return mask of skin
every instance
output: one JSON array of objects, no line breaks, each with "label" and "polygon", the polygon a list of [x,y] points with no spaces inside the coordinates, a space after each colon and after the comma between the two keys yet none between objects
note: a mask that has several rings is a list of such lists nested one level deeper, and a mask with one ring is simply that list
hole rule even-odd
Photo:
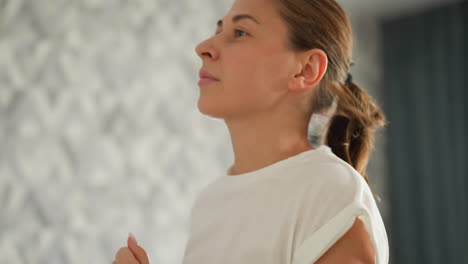
[{"label": "skin", "polygon": [[[327,56],[322,50],[315,49],[300,53],[294,53],[286,49],[285,42],[287,29],[269,0],[236,0],[224,19],[222,27],[217,28],[215,35],[197,45],[195,50],[203,62],[203,67],[221,81],[200,86],[199,109],[203,114],[224,120],[230,132],[235,160],[228,173],[232,175],[253,171],[307,150],[312,150],[307,138],[307,128],[310,116],[307,114],[306,107],[312,92],[317,87],[327,68]],[[248,19],[243,19],[234,24],[231,20],[236,14],[249,14],[255,17],[260,25]],[[234,32],[240,29],[244,32]]]},{"label": "skin", "polygon": [[[307,105],[313,92],[317,87],[327,68],[327,56],[322,50],[314,49],[298,53],[288,51],[285,45],[287,28],[284,23],[277,14],[270,0],[236,0],[224,18],[222,27],[217,28],[215,35],[197,45],[195,50],[203,62],[203,68],[220,80],[200,87],[199,109],[203,114],[224,120],[230,132],[235,160],[228,173],[233,176],[259,169],[294,155],[312,149],[307,138],[307,128],[310,116],[307,112]],[[334,263],[355,264],[374,264],[374,251],[368,234],[362,222],[358,218],[354,224],[315,264],[330,264]],[[125,247],[120,248],[115,257],[113,264],[149,264],[146,252],[130,236]],[[244,18],[234,24],[230,19],[239,14],[251,14],[261,25]]]},{"label": "skin", "polygon": [[358,217],[351,228],[329,249],[316,261],[310,264],[334,264],[338,263],[349,264],[375,264],[375,255],[372,243],[363,223]]},{"label": "skin", "polygon": [[128,239],[127,240],[127,245],[126,247],[122,247],[118,250],[112,263],[113,264],[149,264],[149,260],[146,252],[143,248],[139,246],[134,236],[129,235]]}]

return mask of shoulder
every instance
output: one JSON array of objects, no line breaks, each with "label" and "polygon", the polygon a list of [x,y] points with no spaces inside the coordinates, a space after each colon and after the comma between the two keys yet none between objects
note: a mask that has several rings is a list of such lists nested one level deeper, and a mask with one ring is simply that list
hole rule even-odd
[{"label": "shoulder", "polygon": [[331,153],[320,157],[320,159],[316,159],[303,163],[301,167],[302,172],[298,176],[298,181],[306,194],[306,196],[315,201],[321,201],[322,204],[335,204],[342,208],[350,203],[360,196],[362,192],[370,191],[368,186],[362,175],[357,172],[353,167],[333,154]]},{"label": "shoulder", "polygon": [[[331,263],[376,263],[374,257],[378,257],[379,263],[388,259],[388,243],[383,222],[369,186],[362,176],[349,164],[335,156],[331,154],[310,165],[311,175],[304,175],[304,179],[308,178],[312,179],[305,189],[305,196],[302,200],[299,226],[298,246],[295,250],[295,263],[308,264],[317,257],[321,256],[325,260],[320,264]],[[355,258],[355,262],[339,260],[345,256]],[[381,247],[375,252],[373,245]],[[358,246],[361,251],[356,251],[355,246]]]}]

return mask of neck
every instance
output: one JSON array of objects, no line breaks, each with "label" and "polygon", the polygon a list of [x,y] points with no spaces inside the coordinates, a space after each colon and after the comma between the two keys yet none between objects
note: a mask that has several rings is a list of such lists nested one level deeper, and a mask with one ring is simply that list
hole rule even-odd
[{"label": "neck", "polygon": [[283,119],[288,121],[280,123],[263,118],[239,121],[225,120],[230,132],[234,155],[234,162],[229,169],[227,173],[233,176],[257,170],[305,151],[313,149],[307,138],[307,134],[308,122],[301,122],[288,119]]}]

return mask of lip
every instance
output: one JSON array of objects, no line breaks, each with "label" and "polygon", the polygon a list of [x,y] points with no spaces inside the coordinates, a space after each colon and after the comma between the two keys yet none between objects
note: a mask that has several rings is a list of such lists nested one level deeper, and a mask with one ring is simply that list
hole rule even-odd
[{"label": "lip", "polygon": [[203,80],[204,79],[210,79],[215,81],[219,81],[220,80],[213,75],[207,71],[203,69],[201,69],[199,73],[199,77]]},{"label": "lip", "polygon": [[198,83],[199,86],[208,85],[208,84],[218,82],[218,81],[213,79],[207,78],[201,78]]}]

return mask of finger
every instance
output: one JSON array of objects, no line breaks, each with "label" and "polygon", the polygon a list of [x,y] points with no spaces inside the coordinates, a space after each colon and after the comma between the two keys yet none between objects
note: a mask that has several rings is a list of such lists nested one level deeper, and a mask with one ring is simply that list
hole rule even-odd
[{"label": "finger", "polygon": [[136,239],[132,233],[130,232],[128,236],[127,242],[128,248],[133,248],[137,246],[138,244],[137,240]]},{"label": "finger", "polygon": [[137,245],[136,248],[132,248],[131,250],[134,255],[140,264],[149,264],[149,260],[146,252],[143,248]]},{"label": "finger", "polygon": [[119,249],[119,250],[116,254],[115,259],[116,263],[123,264],[139,264],[137,260],[134,256],[130,249],[126,247],[123,247]]},{"label": "finger", "polygon": [[127,241],[128,247],[131,251],[140,264],[149,264],[149,260],[146,252],[143,248],[138,245],[136,240],[132,234],[130,233]]}]

